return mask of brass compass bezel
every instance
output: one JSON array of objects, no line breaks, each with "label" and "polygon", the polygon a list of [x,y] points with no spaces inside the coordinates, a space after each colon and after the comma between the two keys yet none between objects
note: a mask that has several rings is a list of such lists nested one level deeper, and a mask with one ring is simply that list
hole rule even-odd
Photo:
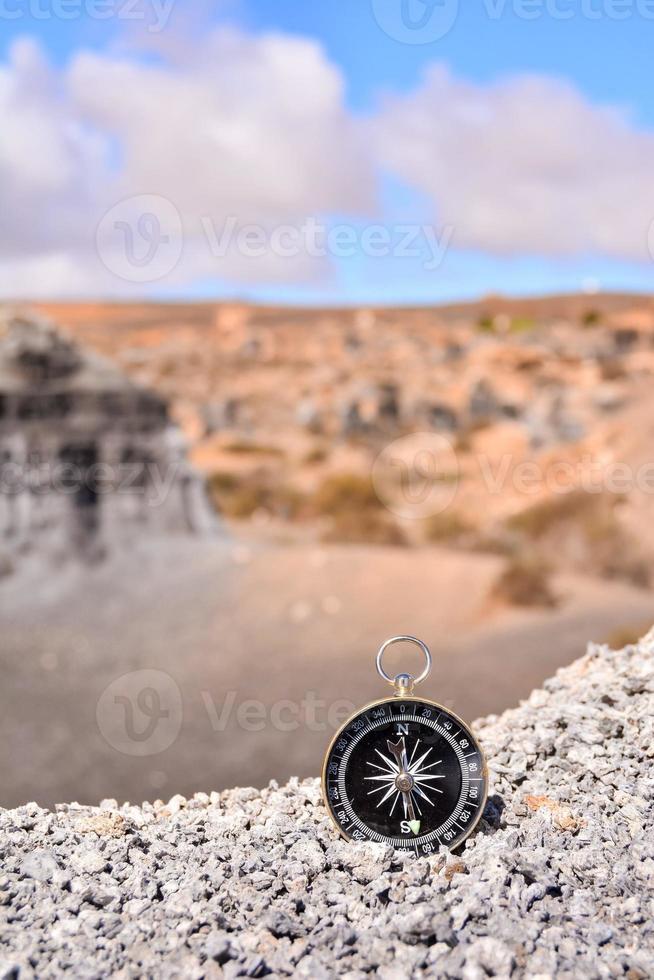
[{"label": "brass compass bezel", "polygon": [[[477,827],[483,815],[488,797],[489,788],[488,783],[488,766],[486,756],[477,736],[469,724],[455,712],[441,703],[425,697],[405,694],[397,694],[371,701],[357,709],[341,725],[331,739],[325,753],[322,769],[321,780],[321,789],[323,802],[332,823],[341,837],[349,842],[353,842],[353,838],[343,831],[334,816],[328,799],[327,786],[327,765],[334,746],[345,729],[360,715],[373,708],[383,705],[401,702],[417,702],[425,704],[444,712],[456,721],[461,724],[464,729],[472,735],[482,761],[482,773],[484,792],[479,804],[477,815],[465,832],[449,850],[455,851],[467,840]],[[398,847],[397,850],[410,850],[410,847]]]}]

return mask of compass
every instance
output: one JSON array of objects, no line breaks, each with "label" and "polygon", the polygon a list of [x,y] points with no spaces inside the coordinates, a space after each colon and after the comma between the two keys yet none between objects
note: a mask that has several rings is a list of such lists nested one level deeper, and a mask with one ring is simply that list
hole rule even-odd
[{"label": "compass", "polygon": [[[431,656],[425,644],[413,637],[401,636],[386,641],[377,655],[377,669],[381,676],[395,688],[395,695],[368,704],[352,715],[336,733],[326,753],[322,780],[325,803],[340,833],[350,841],[370,840],[426,854],[437,851],[442,844],[454,849],[470,834],[482,815],[487,795],[487,773],[483,753],[468,726],[449,709],[433,701],[413,696],[414,686],[425,679],[431,671]],[[425,656],[426,667],[416,679],[405,673],[391,678],[383,668],[383,656],[388,646],[399,642],[417,643]]]}]

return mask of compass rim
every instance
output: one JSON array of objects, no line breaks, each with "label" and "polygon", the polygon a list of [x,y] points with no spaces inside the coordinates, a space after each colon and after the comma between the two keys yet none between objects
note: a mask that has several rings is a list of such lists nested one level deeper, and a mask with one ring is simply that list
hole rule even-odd
[{"label": "compass rim", "polygon": [[[344,831],[335,818],[328,798],[327,785],[327,768],[331,753],[338,739],[353,720],[372,708],[385,704],[397,704],[405,702],[414,702],[423,703],[443,711],[462,726],[472,737],[481,758],[482,766],[483,792],[476,817],[466,831],[449,850],[454,852],[464,843],[477,827],[483,815],[489,792],[489,773],[486,755],[473,728],[458,714],[441,703],[429,698],[413,695],[392,696],[393,695],[373,700],[357,709],[340,725],[330,741],[324,756],[321,777],[321,793],[324,805],[331,821],[341,837],[348,842],[354,842],[353,838]],[[397,845],[396,850],[410,850],[410,847]]]}]

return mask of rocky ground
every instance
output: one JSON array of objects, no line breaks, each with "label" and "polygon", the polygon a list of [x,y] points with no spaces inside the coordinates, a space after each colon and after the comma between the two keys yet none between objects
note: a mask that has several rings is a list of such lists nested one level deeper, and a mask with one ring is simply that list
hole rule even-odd
[{"label": "rocky ground", "polygon": [[654,948],[652,761],[654,757],[654,631],[638,646],[616,653],[599,646],[538,689],[520,707],[477,725],[491,769],[491,797],[480,828],[459,853],[420,859],[377,845],[351,845],[338,838],[321,802],[317,779],[262,790],[240,789],[138,807],[106,801],[98,808],[66,805],[49,812],[32,805],[0,812],[0,977],[53,977],[67,971],[75,977],[150,977],[277,976],[362,978],[373,972],[383,980],[410,977],[625,977],[634,980],[651,976]]}]

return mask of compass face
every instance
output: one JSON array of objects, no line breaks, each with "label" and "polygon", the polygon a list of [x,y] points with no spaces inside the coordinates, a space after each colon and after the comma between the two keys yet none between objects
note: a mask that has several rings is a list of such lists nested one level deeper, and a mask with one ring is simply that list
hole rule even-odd
[{"label": "compass face", "polygon": [[323,773],[323,790],[328,808],[341,833],[351,840],[371,840],[427,854],[438,850],[442,844],[452,848],[468,836],[480,817],[486,800],[486,773],[482,753],[472,733],[457,717],[436,703],[414,698],[390,698],[372,704],[348,720],[335,737],[328,751]]}]

